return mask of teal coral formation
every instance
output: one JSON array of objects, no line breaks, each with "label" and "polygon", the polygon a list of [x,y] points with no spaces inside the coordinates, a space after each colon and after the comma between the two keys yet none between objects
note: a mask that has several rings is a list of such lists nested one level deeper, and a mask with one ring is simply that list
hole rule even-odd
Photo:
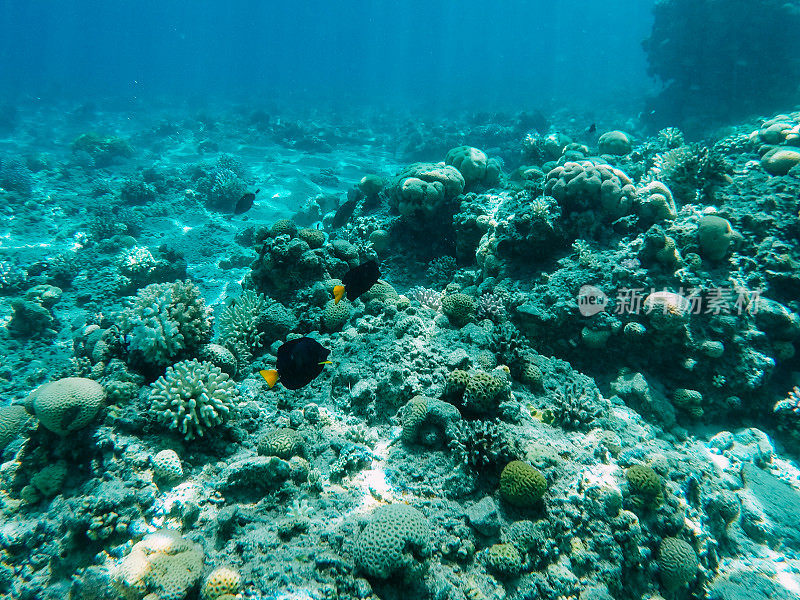
[{"label": "teal coral formation", "polygon": [[140,363],[152,368],[165,367],[179,357],[196,350],[210,338],[212,327],[211,310],[207,307],[198,287],[189,281],[166,284],[151,284],[139,291],[133,300],[133,304],[119,315],[119,328],[125,349],[133,362]]},{"label": "teal coral formation", "polygon": [[[0,598],[106,598],[114,580],[136,599],[169,594],[149,573],[122,583],[116,568],[153,529],[174,528],[176,555],[201,545],[175,595],[181,598],[281,597],[591,599],[723,597],[740,576],[778,588],[779,577],[759,577],[779,564],[781,581],[796,579],[798,532],[790,463],[800,435],[796,349],[800,334],[797,167],[776,160],[800,147],[800,112],[761,118],[703,136],[671,128],[652,134],[636,119],[598,116],[598,132],[625,130],[599,139],[564,110],[536,129],[534,115],[482,115],[397,126],[364,120],[357,133],[327,122],[321,109],[312,121],[236,112],[228,120],[185,119],[188,136],[208,161],[170,166],[174,132],[163,137],[159,163],[99,171],[81,151],[66,162],[19,153],[31,172],[30,189],[4,191],[11,240],[0,264],[0,344],[7,348],[0,369],[0,447],[5,445],[0,480]],[[274,365],[278,346],[293,334],[311,334],[330,350],[331,365],[299,391],[268,387],[257,370]],[[356,301],[333,303],[332,289],[349,269],[370,259],[379,260],[382,279]],[[37,404],[33,399],[68,376],[105,391],[106,402]],[[218,154],[234,124],[249,142],[277,142],[255,162]],[[36,225],[66,223],[39,249],[13,229],[28,218]],[[233,216],[229,202],[249,182],[263,187],[251,212]],[[72,187],[110,209],[96,212],[60,190]],[[389,138],[400,143],[375,161],[366,149]],[[511,175],[486,176],[493,161],[511,166]],[[28,393],[39,422],[18,405]],[[349,218],[334,215],[351,200],[357,206]],[[189,271],[195,283],[171,282]],[[587,307],[585,285],[597,290]]]},{"label": "teal coral formation", "polygon": [[233,415],[238,397],[238,391],[228,375],[212,364],[193,360],[183,361],[166,368],[166,373],[150,385],[149,412],[154,418],[169,429],[176,431],[188,441],[206,435],[208,430],[226,423]]}]

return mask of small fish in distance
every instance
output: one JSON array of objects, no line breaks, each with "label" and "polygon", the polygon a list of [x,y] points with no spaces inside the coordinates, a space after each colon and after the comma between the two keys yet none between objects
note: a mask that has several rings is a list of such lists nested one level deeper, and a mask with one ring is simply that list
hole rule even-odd
[{"label": "small fish in distance", "polygon": [[342,278],[343,285],[334,286],[333,292],[336,305],[346,293],[348,300],[353,301],[371,288],[378,280],[381,275],[376,260],[370,260],[362,264],[349,270]]},{"label": "small fish in distance", "polygon": [[277,350],[276,369],[260,370],[259,372],[271,389],[279,381],[285,388],[295,390],[303,387],[315,379],[323,370],[325,365],[332,362],[326,359],[331,352],[314,339],[304,336],[284,343]]}]

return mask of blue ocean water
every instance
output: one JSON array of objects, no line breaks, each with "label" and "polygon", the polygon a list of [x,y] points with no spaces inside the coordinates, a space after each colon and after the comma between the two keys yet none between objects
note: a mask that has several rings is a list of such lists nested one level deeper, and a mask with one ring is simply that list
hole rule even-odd
[{"label": "blue ocean water", "polygon": [[647,76],[641,43],[652,25],[651,1],[621,0],[566,2],[511,0],[496,3],[411,0],[407,1],[279,2],[271,0],[110,2],[91,0],[60,3],[0,1],[0,94],[11,97],[138,98],[168,94],[260,103],[277,98],[332,105],[431,105],[494,109],[552,107],[564,103],[593,107],[639,99],[652,84]]}]

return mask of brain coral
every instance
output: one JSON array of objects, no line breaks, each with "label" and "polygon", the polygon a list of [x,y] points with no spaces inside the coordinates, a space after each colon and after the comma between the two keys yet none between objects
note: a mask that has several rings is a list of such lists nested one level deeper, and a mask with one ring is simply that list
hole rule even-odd
[{"label": "brain coral", "polygon": [[131,358],[150,367],[161,367],[169,364],[181,354],[194,351],[210,337],[212,326],[211,310],[207,307],[198,287],[189,281],[171,283],[151,284],[140,290],[133,301],[133,305],[122,312],[119,317],[119,329],[124,344]]},{"label": "brain coral", "polygon": [[416,566],[430,553],[431,540],[430,525],[425,516],[418,510],[406,504],[390,504],[375,509],[370,520],[357,538],[354,551],[356,565],[362,573],[368,576],[385,579],[396,573],[407,573]]},{"label": "brain coral", "polygon": [[643,465],[632,465],[626,472],[626,479],[628,483],[628,487],[631,494],[628,499],[628,504],[634,512],[640,512],[643,510],[656,507],[660,504],[663,498],[662,492],[663,482],[660,476],[650,467]]},{"label": "brain coral", "polygon": [[166,373],[151,384],[149,412],[170,429],[179,431],[188,440],[203,436],[208,429],[221,424],[229,418],[234,410],[238,395],[237,389],[227,374],[223,373],[219,368],[207,362],[200,362],[194,360],[184,361],[167,368]]},{"label": "brain coral", "polygon": [[266,434],[258,443],[258,454],[266,456],[276,456],[283,459],[287,459],[304,453],[304,444],[302,435],[297,431],[291,428],[278,428]]},{"label": "brain coral", "polygon": [[200,546],[182,537],[178,531],[162,529],[149,534],[133,546],[130,552],[116,568],[113,580],[116,588],[128,598],[145,598],[156,600],[182,600],[190,589],[200,580],[203,564],[203,552]]},{"label": "brain coral", "polygon": [[569,162],[557,167],[548,173],[545,185],[545,193],[556,198],[565,213],[591,211],[603,220],[612,221],[628,213],[632,207],[636,194],[635,186],[625,173],[607,164],[595,164],[590,161],[580,161],[578,162]]},{"label": "brain coral", "polygon": [[507,503],[520,507],[530,507],[540,500],[547,488],[547,483],[543,474],[532,466],[522,461],[510,461],[500,474],[500,495]]},{"label": "brain coral", "polygon": [[657,561],[661,575],[661,579],[665,589],[672,591],[688,583],[695,577],[699,564],[698,556],[690,544],[678,538],[668,537],[663,539],[660,545]]},{"label": "brain coral", "polygon": [[22,429],[25,422],[29,417],[24,407],[19,405],[0,406],[0,454],[10,442],[11,442]]},{"label": "brain coral", "polygon": [[70,377],[44,384],[32,392],[25,400],[25,407],[28,412],[36,416],[44,427],[51,431],[60,435],[66,435],[84,427],[92,421],[104,403],[105,397],[105,391],[102,385],[90,379],[77,377]]},{"label": "brain coral", "polygon": [[501,543],[490,546],[486,551],[484,556],[487,568],[492,572],[502,578],[511,577],[519,575],[522,570],[522,556],[517,548],[510,543]]},{"label": "brain coral", "polygon": [[462,370],[456,369],[448,374],[445,383],[444,398],[462,406],[467,412],[481,414],[491,414],[496,410],[500,403],[508,399],[510,391],[510,381],[507,373],[500,369],[495,369],[492,373],[479,370],[468,373]]}]

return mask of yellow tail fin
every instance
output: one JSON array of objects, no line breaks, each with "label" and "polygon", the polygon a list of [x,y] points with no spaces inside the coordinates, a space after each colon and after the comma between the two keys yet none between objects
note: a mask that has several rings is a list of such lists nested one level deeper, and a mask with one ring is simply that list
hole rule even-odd
[{"label": "yellow tail fin", "polygon": [[268,384],[269,388],[273,387],[277,381],[279,376],[277,370],[272,369],[268,370],[260,370],[259,372],[260,374]]},{"label": "yellow tail fin", "polygon": [[337,304],[341,300],[344,295],[345,291],[345,287],[342,285],[336,285],[333,289],[333,293],[335,304]]}]

